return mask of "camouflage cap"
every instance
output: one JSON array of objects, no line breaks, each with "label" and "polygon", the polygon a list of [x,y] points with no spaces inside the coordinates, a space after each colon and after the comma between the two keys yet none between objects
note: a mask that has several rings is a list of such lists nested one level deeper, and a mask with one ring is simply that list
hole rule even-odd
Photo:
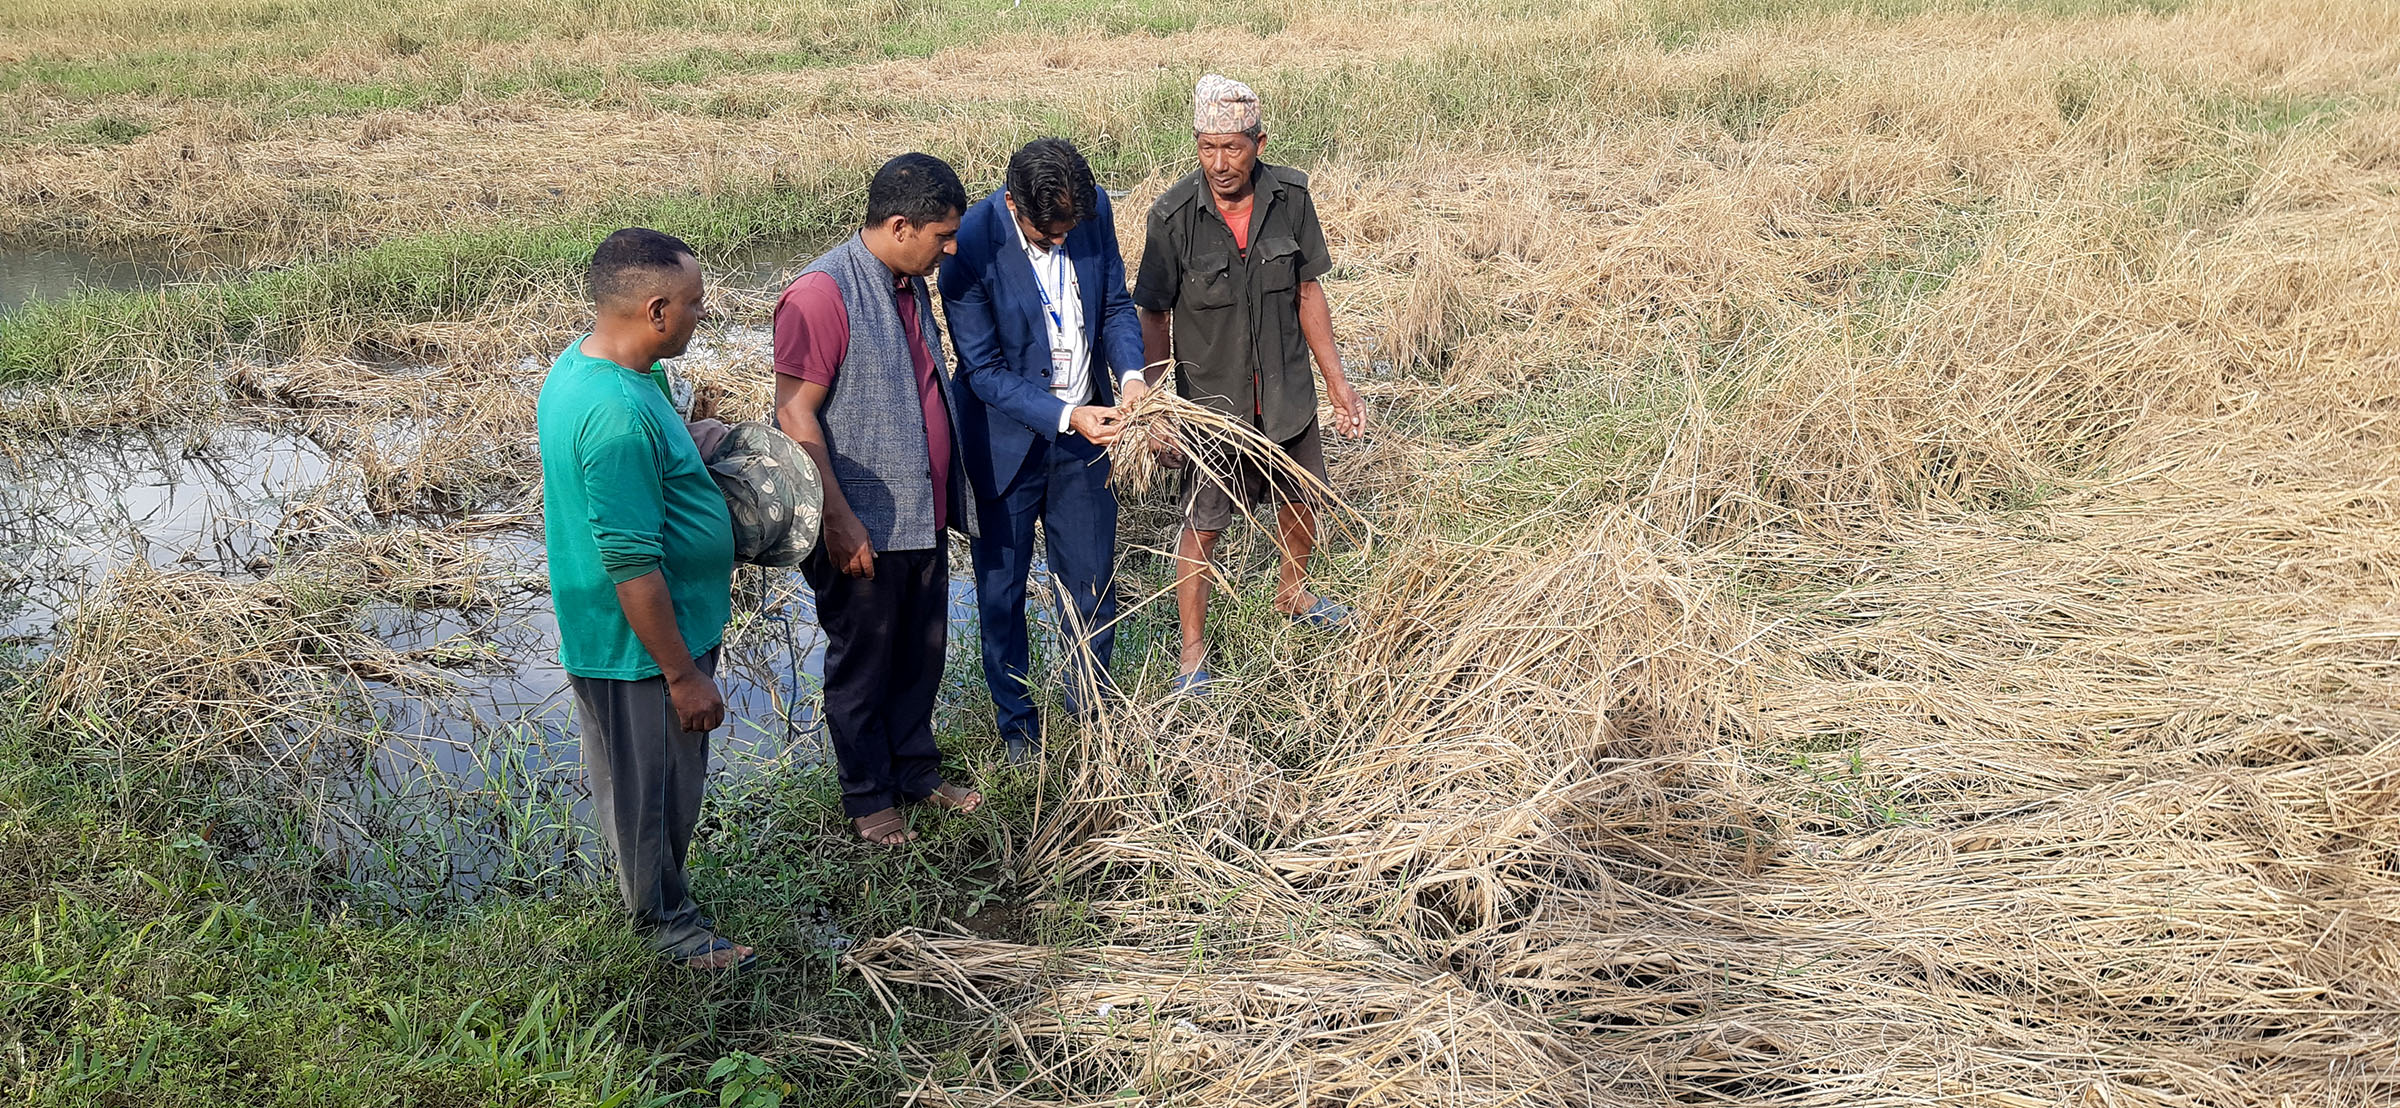
[{"label": "camouflage cap", "polygon": [[817,544],[822,516],[822,490],[816,465],[789,439],[769,424],[754,421],[735,425],[707,459],[708,468],[725,497],[732,524],[737,562],[792,569],[804,560]]}]

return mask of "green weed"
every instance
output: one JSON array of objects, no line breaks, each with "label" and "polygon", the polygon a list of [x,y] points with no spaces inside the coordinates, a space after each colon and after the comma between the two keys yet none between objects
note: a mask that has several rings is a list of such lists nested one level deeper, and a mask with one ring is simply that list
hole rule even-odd
[{"label": "green weed", "polygon": [[[834,966],[847,937],[962,917],[1021,891],[1005,880],[1004,843],[1030,816],[1021,778],[1000,777],[989,817],[923,819],[926,837],[915,851],[878,851],[848,835],[830,770],[773,770],[714,791],[697,846],[696,883],[724,930],[766,950],[767,966],[744,979],[703,979],[657,964],[621,923],[613,887],[554,877],[544,890],[489,880],[472,901],[394,903],[332,871],[303,826],[227,821],[223,783],[138,775],[64,755],[72,740],[31,730],[21,713],[0,718],[0,1058],[6,1083],[47,1104],[395,1103],[644,1105],[669,1103],[684,1089],[720,1094],[729,1083],[710,1063],[742,1052],[772,1058],[773,1034],[819,1035],[868,1045],[869,1055],[792,1067],[787,1103],[833,1105],[887,1097],[917,1051],[945,1042],[944,1009],[886,1014]],[[504,856],[502,872],[540,872],[549,828],[538,813],[482,824],[482,845]],[[744,1096],[783,1084],[743,1083]],[[487,781],[486,801],[509,784]]]},{"label": "green weed", "polygon": [[284,353],[310,342],[344,348],[390,323],[460,317],[492,308],[548,299],[580,300],[579,277],[594,244],[617,226],[648,225],[679,235],[712,257],[763,239],[824,231],[848,217],[859,182],[771,182],[746,193],[712,196],[688,194],[649,198],[555,223],[436,231],[382,242],[351,254],[309,260],[221,282],[179,285],[152,291],[93,291],[74,298],[33,303],[0,320],[0,380],[103,378],[127,365],[210,361],[232,347]]},{"label": "green weed", "polygon": [[2015,13],[2052,18],[2084,18],[2140,14],[2163,15],[2184,9],[2189,0],[1658,0],[1637,16],[1661,45],[1674,50],[1716,34],[1760,25],[1848,15],[1862,19],[1895,20],[1934,15],[1970,13]]}]

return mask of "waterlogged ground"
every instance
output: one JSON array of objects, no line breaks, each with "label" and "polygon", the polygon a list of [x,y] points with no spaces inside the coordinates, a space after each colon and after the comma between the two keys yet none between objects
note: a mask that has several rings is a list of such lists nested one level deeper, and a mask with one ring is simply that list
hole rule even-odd
[{"label": "waterlogged ground", "polygon": [[[0,709],[0,1100],[52,1104],[1136,1104],[2381,1105],[2395,1102],[2393,559],[2400,154],[2400,9],[2385,0],[1685,0],[1197,5],[1180,0],[568,5],[167,0],[140,9],[71,0],[0,15],[0,244],[181,251],[231,234],[255,264],[188,276],[53,255],[13,259],[14,288],[139,287],[0,313],[0,472],[11,649],[55,664],[0,667],[0,691],[33,690],[93,642],[89,707],[135,713],[121,689],[180,654],[56,632],[117,566],[186,565],[160,602],[283,605],[206,641],[313,665],[312,649],[426,670],[442,688],[373,689],[373,758],[337,742],[313,795],[219,771],[261,758],[153,765],[157,746],[216,733],[219,722],[116,728]],[[946,157],[980,194],[1023,141],[1064,134],[1090,155],[1134,254],[1148,201],[1192,167],[1188,96],[1205,71],[1259,90],[1274,162],[1306,169],[1335,265],[1324,285],[1374,432],[1328,460],[1379,541],[1318,562],[1373,633],[1330,643],[1275,614],[1264,543],[1231,554],[1209,647],[1227,696],[1171,702],[1172,603],[1135,611],[1117,651],[1130,709],[1064,732],[1034,772],[1005,767],[964,641],[939,699],[950,768],[992,802],[969,818],[921,812],[908,850],[871,849],[848,830],[806,724],[812,635],[801,598],[746,590],[726,675],[741,708],[693,845],[701,902],[764,962],[734,982],[659,967],[625,932],[590,846],[525,513],[530,381],[579,324],[583,261],[610,229],[653,225],[696,246],[726,320],[677,372],[759,414],[771,289],[821,243],[758,244],[853,222],[874,167],[904,149]],[[311,601],[281,583],[364,556],[472,588],[369,586],[330,637],[283,615]],[[1161,587],[1167,494],[1133,503],[1120,537],[1144,596]],[[221,681],[254,707],[279,683]],[[831,959],[828,918],[861,940]]]},{"label": "waterlogged ground", "polygon": [[63,247],[0,247],[0,315],[35,301],[64,298],[88,289],[125,289],[145,287],[162,282],[175,274],[174,266],[161,260],[127,255],[110,255]]},{"label": "waterlogged ground", "polygon": [[[358,616],[361,626],[396,651],[429,664],[446,686],[435,694],[368,681],[374,741],[368,758],[325,780],[312,833],[362,888],[390,900],[475,892],[531,862],[566,872],[597,872],[566,675],[556,662],[558,631],[548,595],[538,518],[509,515],[484,505],[503,526],[465,529],[476,582],[456,604],[369,603]],[[206,428],[24,439],[0,455],[0,648],[28,662],[48,655],[85,605],[111,605],[110,574],[137,564],[258,582],[309,550],[323,532],[372,533],[393,524],[370,511],[352,455],[302,430],[238,422]],[[736,782],[769,766],[809,766],[825,756],[817,708],[825,648],[809,592],[795,571],[744,572],[718,676],[729,707],[727,726],[713,745],[712,772]],[[685,403],[693,390],[681,369],[716,360],[759,357],[767,338],[758,328],[736,327],[711,336],[670,372]],[[961,564],[952,568],[951,653],[971,666],[977,629],[972,581]],[[786,250],[742,260],[747,272],[770,277],[791,263]],[[376,433],[388,440],[411,432],[394,427]]]},{"label": "waterlogged ground", "polygon": [[214,240],[177,248],[154,242],[96,248],[53,241],[22,243],[0,238],[0,317],[36,302],[70,299],[89,291],[149,289],[174,282],[221,278],[250,268],[249,252],[237,243]]}]

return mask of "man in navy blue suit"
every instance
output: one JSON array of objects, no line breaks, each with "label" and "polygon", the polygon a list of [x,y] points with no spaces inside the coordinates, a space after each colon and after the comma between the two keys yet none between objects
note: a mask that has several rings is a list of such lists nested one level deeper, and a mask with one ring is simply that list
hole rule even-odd
[{"label": "man in navy blue suit", "polygon": [[1111,576],[1118,511],[1105,447],[1119,434],[1121,408],[1144,394],[1143,341],[1108,203],[1082,156],[1063,138],[1030,142],[1010,158],[1004,188],[971,207],[959,228],[956,253],[941,264],[939,284],[957,358],[955,395],[963,458],[978,504],[982,533],[971,545],[981,619],[984,672],[1011,763],[1023,763],[1040,744],[1042,727],[1031,697],[1025,599],[1038,519],[1046,539],[1068,664],[1066,698],[1071,710],[1088,711],[1106,688],[1116,607]]}]

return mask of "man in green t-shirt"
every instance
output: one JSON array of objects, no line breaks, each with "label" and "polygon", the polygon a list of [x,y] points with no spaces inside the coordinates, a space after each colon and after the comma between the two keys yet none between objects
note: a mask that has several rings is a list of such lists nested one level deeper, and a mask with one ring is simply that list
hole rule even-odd
[{"label": "man in green t-shirt", "polygon": [[740,968],[754,953],[718,936],[690,897],[685,862],[702,795],[709,732],[722,723],[726,708],[712,677],[729,611],[734,545],[727,507],[688,430],[659,385],[655,362],[683,354],[704,311],[700,270],[691,249],[671,236],[638,227],[613,233],[596,251],[588,273],[598,321],[554,361],[541,390],[535,417],[544,482],[544,525],[561,658],[577,700],[585,763],[601,829],[616,860],[621,893],[638,929],[661,954],[696,969]]}]

